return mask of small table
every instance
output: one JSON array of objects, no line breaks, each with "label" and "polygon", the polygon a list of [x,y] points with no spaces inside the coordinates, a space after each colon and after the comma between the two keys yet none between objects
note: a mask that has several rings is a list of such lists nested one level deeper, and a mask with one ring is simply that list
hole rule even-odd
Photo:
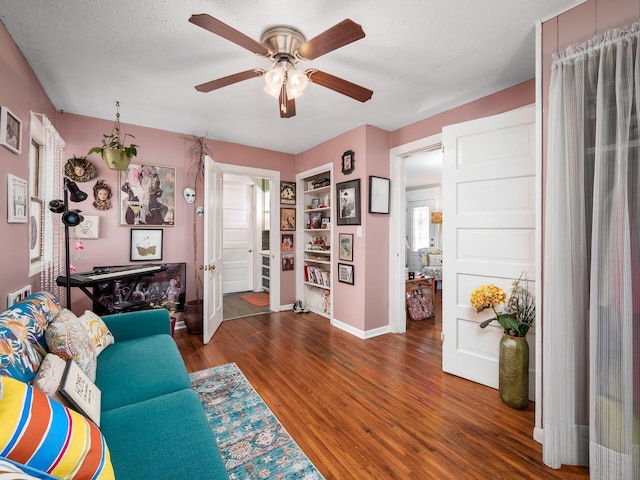
[{"label": "small table", "polygon": [[425,277],[410,279],[405,281],[405,290],[407,295],[411,292],[428,288],[430,289],[430,295],[433,303],[434,297],[435,277],[431,276],[425,276]]}]

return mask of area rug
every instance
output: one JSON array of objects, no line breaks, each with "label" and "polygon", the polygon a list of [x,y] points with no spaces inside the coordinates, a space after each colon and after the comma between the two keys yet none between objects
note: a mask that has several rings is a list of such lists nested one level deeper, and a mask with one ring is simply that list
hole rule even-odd
[{"label": "area rug", "polygon": [[254,306],[258,307],[262,307],[270,305],[270,299],[268,294],[264,292],[259,292],[261,293],[256,293],[244,295],[240,296],[241,299],[249,303]]},{"label": "area rug", "polygon": [[199,397],[204,406],[230,479],[236,480],[279,479],[321,480],[323,477],[290,436],[254,389],[235,363],[231,363],[197,372],[191,374],[192,387]]}]

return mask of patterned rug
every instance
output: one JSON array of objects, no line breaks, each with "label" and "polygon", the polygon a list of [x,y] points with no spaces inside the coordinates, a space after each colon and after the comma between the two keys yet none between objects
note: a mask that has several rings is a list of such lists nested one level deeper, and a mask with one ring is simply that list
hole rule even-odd
[{"label": "patterned rug", "polygon": [[277,479],[321,480],[323,477],[290,436],[239,369],[234,362],[225,365],[191,373],[192,387],[203,403],[229,476],[231,480]]},{"label": "patterned rug", "polygon": [[254,306],[258,307],[262,307],[270,305],[270,299],[269,294],[262,292],[256,293],[244,295],[243,294],[240,298],[246,302]]}]

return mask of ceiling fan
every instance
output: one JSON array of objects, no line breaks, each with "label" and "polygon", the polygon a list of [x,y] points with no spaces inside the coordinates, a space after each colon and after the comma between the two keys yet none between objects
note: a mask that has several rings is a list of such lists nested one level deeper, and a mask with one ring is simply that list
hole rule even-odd
[{"label": "ceiling fan", "polygon": [[201,92],[209,92],[242,81],[264,75],[266,83],[265,90],[279,100],[280,116],[285,119],[295,116],[295,99],[302,94],[309,81],[325,87],[362,102],[369,100],[374,95],[372,91],[343,79],[312,68],[300,73],[295,66],[297,62],[313,60],[325,54],[365,37],[362,27],[349,19],[344,20],[308,41],[300,31],[288,26],[277,26],[267,29],[262,35],[260,43],[208,14],[193,14],[188,21],[274,62],[271,70],[256,68],[234,74],[201,84],[194,87]]}]

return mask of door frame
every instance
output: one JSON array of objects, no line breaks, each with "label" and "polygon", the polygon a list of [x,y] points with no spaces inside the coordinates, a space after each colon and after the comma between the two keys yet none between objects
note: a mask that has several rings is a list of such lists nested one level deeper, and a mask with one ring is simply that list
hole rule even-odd
[{"label": "door frame", "polygon": [[392,333],[404,333],[406,329],[405,288],[405,265],[406,199],[405,157],[422,150],[431,148],[441,143],[442,135],[440,133],[392,148],[390,152],[391,206],[389,229],[389,323],[389,328]]},{"label": "door frame", "polygon": [[[216,162],[224,174],[231,174],[260,177],[269,179],[271,191],[270,200],[270,261],[271,265],[279,265],[279,194],[280,172],[275,170],[270,170],[231,164],[219,163]],[[270,268],[270,285],[269,294],[271,311],[280,311],[280,268]],[[254,254],[257,252],[254,247]]]}]

